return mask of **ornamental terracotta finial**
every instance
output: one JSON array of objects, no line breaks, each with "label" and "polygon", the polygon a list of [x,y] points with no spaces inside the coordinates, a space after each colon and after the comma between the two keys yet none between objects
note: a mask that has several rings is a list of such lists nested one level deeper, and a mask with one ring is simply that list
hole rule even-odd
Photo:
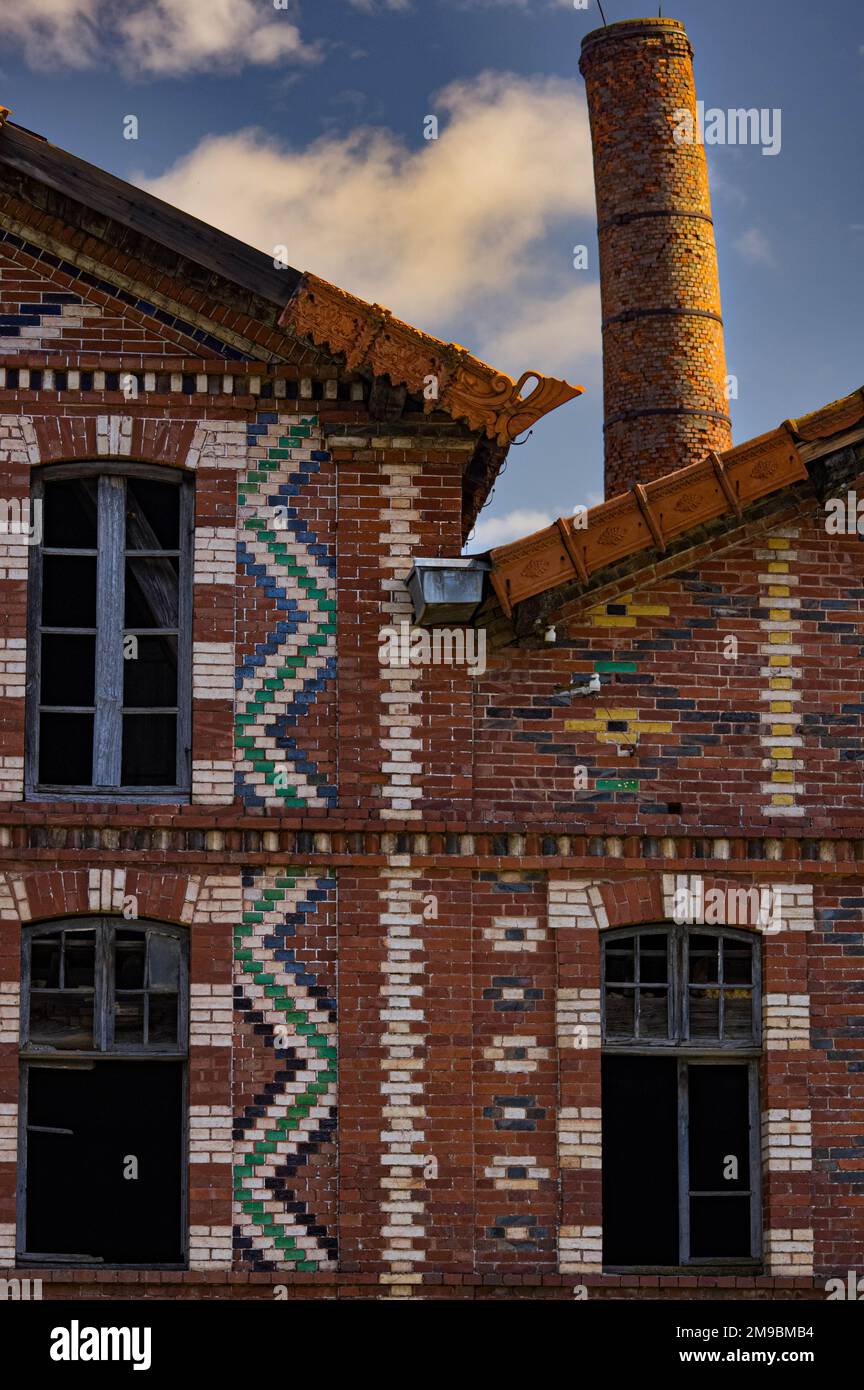
[{"label": "ornamental terracotta finial", "polygon": [[[403,322],[377,304],[372,305],[308,273],[304,275],[280,317],[279,324],[344,357],[349,371],[366,365],[376,376],[387,376],[395,384],[404,385],[413,393],[423,395],[426,413],[440,408],[456,419],[464,419],[472,429],[481,428],[504,447],[550,411],[582,394],[584,388],[530,370],[515,382],[454,343],[446,343]],[[536,383],[526,396],[521,392],[528,381]]]}]

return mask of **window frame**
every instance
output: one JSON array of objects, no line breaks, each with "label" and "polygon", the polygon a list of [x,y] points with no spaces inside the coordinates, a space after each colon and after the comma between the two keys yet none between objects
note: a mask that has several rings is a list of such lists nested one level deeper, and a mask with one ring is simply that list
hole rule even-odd
[{"label": "window frame", "polygon": [[[187,1060],[189,1051],[189,928],[150,919],[126,919],[121,916],[103,915],[87,915],[25,925],[22,932],[21,987],[19,1038],[19,1054],[25,1060],[60,1058],[68,1061],[135,1057],[150,1059]],[[127,930],[157,933],[178,940],[180,947],[177,1044],[172,1046],[154,1046],[150,1044],[116,1043],[113,1033],[113,1004],[116,991],[113,964],[113,933]],[[32,1045],[30,1041],[30,1021],[32,986],[32,944],[34,940],[68,931],[95,931],[95,949],[93,1020],[94,1047],[86,1049],[52,1047],[47,1044]]]},{"label": "window frame", "polygon": [[[600,982],[601,1050],[602,1055],[667,1056],[677,1063],[678,1266],[605,1265],[604,1270],[611,1273],[659,1273],[758,1270],[763,1262],[760,1066],[762,1055],[762,964],[761,937],[755,932],[729,926],[658,922],[611,929],[602,932]],[[728,1257],[693,1257],[690,1253],[690,1132],[689,1077],[691,1067],[734,1065],[747,1069],[749,1134],[748,1164],[750,1211],[750,1256]],[[752,959],[753,1029],[752,1039],[690,1039],[686,1032],[689,1022],[689,940],[692,935],[730,937],[750,946]],[[669,1039],[606,1037],[606,955],[609,942],[650,934],[665,934],[667,942]]]},{"label": "window frame", "polygon": [[[99,478],[101,516],[103,494],[113,523],[108,539],[97,536],[96,645],[94,683],[93,783],[67,786],[39,782],[42,605],[44,541],[30,547],[28,576],[27,659],[25,719],[25,796],[27,800],[161,803],[167,801],[186,803],[191,800],[192,639],[194,536],[194,488],[192,474],[171,466],[96,460],[82,463],[50,465],[34,471],[31,489],[32,503],[44,502],[45,483],[86,478]],[[128,786],[120,785],[123,723],[123,688],[124,589],[126,549],[123,503],[127,478],[156,482],[179,487],[178,632],[175,782],[166,785]],[[101,775],[118,781],[96,779]]]},{"label": "window frame", "polygon": [[[604,931],[601,943],[601,1040],[605,1052],[624,1051],[632,1055],[637,1051],[702,1053],[721,1052],[725,1056],[733,1054],[761,1056],[762,1012],[762,983],[761,938],[756,932],[720,925],[653,923]],[[750,947],[752,964],[752,1037],[741,1039],[689,1038],[689,941],[691,935],[730,937]],[[668,968],[667,997],[669,1037],[663,1038],[628,1038],[624,1036],[607,1036],[606,1005],[606,954],[608,945],[613,941],[653,934],[666,936]]]},{"label": "window frame", "polygon": [[[186,927],[149,918],[129,920],[109,913],[84,915],[25,924],[21,933],[21,983],[18,1055],[19,1061],[18,1153],[16,1181],[16,1263],[29,1268],[64,1266],[71,1268],[183,1270],[189,1266],[189,1182],[190,930]],[[96,1061],[122,1061],[133,1067],[139,1061],[179,1065],[181,1069],[181,1119],[180,1228],[181,1262],[175,1263],[106,1262],[87,1255],[28,1251],[26,1247],[28,1176],[28,1125],[29,1073],[33,1068],[87,1069]],[[94,1040],[107,1039],[107,1018],[114,998],[111,939],[112,930],[151,930],[174,937],[180,943],[180,973],[178,985],[178,1042],[175,1048],[122,1044],[81,1050],[29,1045],[32,940],[75,929],[95,932],[94,1005]]]}]

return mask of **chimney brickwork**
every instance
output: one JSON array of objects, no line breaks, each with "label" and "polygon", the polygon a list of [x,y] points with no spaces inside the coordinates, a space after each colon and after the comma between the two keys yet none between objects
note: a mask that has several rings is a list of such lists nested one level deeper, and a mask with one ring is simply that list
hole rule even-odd
[{"label": "chimney brickwork", "polygon": [[696,136],[692,143],[677,143],[682,111],[689,111],[698,132],[691,46],[683,25],[670,18],[619,22],[586,35],[579,65],[586,82],[594,153],[603,316],[606,497],[617,495],[637,483],[646,483],[731,445],[718,271],[704,147]]}]

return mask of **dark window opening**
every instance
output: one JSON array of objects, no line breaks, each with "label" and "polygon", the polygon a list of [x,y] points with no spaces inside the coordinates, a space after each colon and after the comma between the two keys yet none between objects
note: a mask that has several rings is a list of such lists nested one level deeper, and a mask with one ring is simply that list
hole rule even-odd
[{"label": "dark window opening", "polygon": [[158,796],[189,791],[191,670],[191,485],[178,471],[117,466],[99,471],[69,465],[45,469],[34,484],[34,501],[43,505],[43,543],[31,550],[27,752],[28,793]]},{"label": "dark window opening", "polygon": [[36,925],[25,930],[23,952],[21,1172],[18,1257],[25,1261],[178,1266],[185,1258],[185,1076],[188,1030],[188,939],[184,929],[156,923],[128,923],[114,917]]},{"label": "dark window opening", "polygon": [[[105,1060],[84,1068],[59,1068],[37,1063],[27,1068],[26,1254],[35,1259],[51,1254],[78,1263],[135,1264],[181,1264],[184,1258],[182,1234],[183,1064]],[[137,1177],[126,1177],[132,1159],[137,1167]]]},{"label": "dark window opening", "polygon": [[758,1082],[760,963],[757,937],[729,928],[676,927],[625,928],[605,935],[603,946],[602,1172],[603,1188],[603,1257],[606,1267],[661,1269],[685,1266],[752,1265],[759,1259],[761,1244]]}]

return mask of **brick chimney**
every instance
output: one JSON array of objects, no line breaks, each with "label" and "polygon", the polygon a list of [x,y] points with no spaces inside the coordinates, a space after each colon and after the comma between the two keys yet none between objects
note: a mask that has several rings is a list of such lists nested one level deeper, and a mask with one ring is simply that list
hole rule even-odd
[{"label": "brick chimney", "polygon": [[[683,24],[671,18],[626,20],[592,32],[583,39],[580,68],[586,83],[595,166],[603,324],[605,439],[605,491],[608,498],[731,446],[718,272],[704,146],[699,142],[691,47]],[[693,118],[694,143],[677,143],[683,109]]]}]

